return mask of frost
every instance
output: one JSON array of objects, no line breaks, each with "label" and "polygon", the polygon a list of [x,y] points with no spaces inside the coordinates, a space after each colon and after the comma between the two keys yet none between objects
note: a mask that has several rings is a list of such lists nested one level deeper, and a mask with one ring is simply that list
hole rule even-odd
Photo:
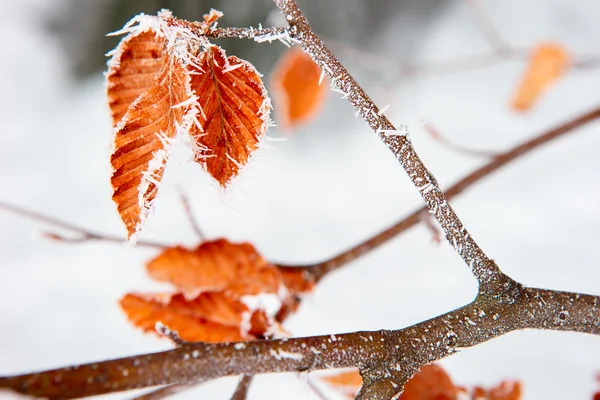
[{"label": "frost", "polygon": [[295,360],[299,361],[303,360],[304,356],[302,354],[289,352],[279,349],[276,351],[272,349],[270,349],[270,353],[274,358],[278,360],[287,359]]}]

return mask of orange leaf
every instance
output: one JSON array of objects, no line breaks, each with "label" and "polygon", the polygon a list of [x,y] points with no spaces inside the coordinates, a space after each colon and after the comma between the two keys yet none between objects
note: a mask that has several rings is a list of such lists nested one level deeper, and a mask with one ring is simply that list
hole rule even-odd
[{"label": "orange leaf", "polygon": [[569,64],[569,54],[565,48],[560,45],[552,43],[541,43],[534,49],[526,72],[519,86],[512,102],[512,107],[517,110],[521,111],[530,109],[536,101],[548,88],[551,84],[563,75]]},{"label": "orange leaf", "polygon": [[315,285],[315,282],[313,277],[305,271],[299,268],[295,270],[291,268],[280,268],[280,273],[281,272],[284,284],[291,293],[294,294],[309,292],[313,290]]},{"label": "orange leaf", "polygon": [[488,390],[478,387],[474,388],[472,398],[474,400],[520,400],[522,397],[522,390],[520,382],[502,381],[499,385]]},{"label": "orange leaf", "polygon": [[278,270],[261,257],[254,247],[248,243],[234,244],[224,239],[220,239],[213,241],[208,241],[201,244],[193,251],[182,247],[175,247],[166,249],[157,257],[147,264],[147,269],[150,275],[156,280],[170,282],[182,290],[187,291],[226,291],[240,296],[264,293],[277,293],[281,283],[281,276]]},{"label": "orange leaf", "polygon": [[234,56],[227,57],[224,50],[216,46],[211,46],[200,54],[198,61],[188,66],[191,76],[191,87],[198,98],[200,113],[197,118],[198,122],[191,127],[190,135],[195,142],[195,159],[224,187],[239,171],[246,163],[250,154],[256,149],[269,124],[270,102],[265,88],[258,73],[251,64]]},{"label": "orange leaf", "polygon": [[326,376],[321,379],[343,393],[347,395],[352,397],[356,397],[356,395],[360,389],[363,383],[362,377],[360,375],[358,369],[353,369],[348,371]]},{"label": "orange leaf", "polygon": [[164,46],[164,39],[157,36],[154,31],[148,30],[124,38],[117,48],[114,55],[109,64],[109,69],[107,75],[107,93],[113,121],[115,127],[125,114],[132,102],[152,87],[156,76],[162,68],[164,64],[163,52]]},{"label": "orange leaf", "polygon": [[[244,304],[221,293],[215,292],[211,293],[204,293],[189,301],[181,294],[176,294],[165,298],[140,296],[135,294],[128,294],[120,300],[120,304],[132,323],[147,332],[155,332],[156,323],[160,322],[172,330],[177,332],[182,340],[189,341],[219,342],[249,340],[263,334],[270,327],[266,317],[262,311],[255,312],[251,315],[249,310]],[[249,328],[249,332],[243,331]]]},{"label": "orange leaf", "polygon": [[285,130],[291,130],[299,124],[308,122],[315,117],[318,111],[322,106],[328,91],[328,80],[321,82],[321,69],[309,56],[301,50],[296,48],[290,48],[283,56],[273,71],[271,83],[276,94],[276,101],[277,123]]},{"label": "orange leaf", "polygon": [[406,383],[403,394],[400,396],[400,400],[456,400],[458,394],[465,390],[455,386],[449,377],[442,368],[435,364],[431,364],[425,366]]},{"label": "orange leaf", "polygon": [[111,158],[113,173],[111,181],[114,190],[113,198],[130,237],[140,229],[140,225],[147,215],[157,192],[157,186],[161,179],[168,156],[169,139],[174,138],[178,132],[178,128],[182,123],[185,109],[175,106],[185,101],[188,97],[185,85],[186,75],[179,62],[173,59],[165,59],[163,68],[156,77],[151,88],[138,97],[131,105],[116,128],[115,139],[115,148]]}]

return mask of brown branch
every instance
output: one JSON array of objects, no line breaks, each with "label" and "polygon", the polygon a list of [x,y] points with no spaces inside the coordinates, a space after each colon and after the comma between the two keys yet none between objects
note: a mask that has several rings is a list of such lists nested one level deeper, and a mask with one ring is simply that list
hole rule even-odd
[{"label": "brown branch", "polygon": [[[264,340],[242,343],[222,343],[216,344],[196,343],[163,352],[130,357],[10,377],[0,377],[0,389],[9,389],[24,394],[55,399],[66,399],[110,393],[158,385],[176,385],[234,375],[318,370],[351,367],[359,367],[366,382],[376,382],[389,375],[411,377],[421,366],[453,354],[461,349],[471,347],[514,330],[529,328],[562,331],[573,331],[600,335],[600,297],[524,287],[502,275],[500,285],[501,291],[481,291],[472,303],[459,309],[401,330],[389,331],[361,332],[290,339]],[[371,399],[388,399],[371,392]],[[402,382],[396,382],[400,391]]]},{"label": "brown branch", "polygon": [[192,211],[191,206],[187,197],[183,192],[180,192],[180,197],[187,217],[194,232],[199,240],[202,241],[206,240],[206,236],[200,227],[195,218]]},{"label": "brown branch", "polygon": [[[79,237],[70,238],[53,232],[49,233],[44,233],[44,236],[57,241],[72,243],[79,243],[89,241],[103,241],[122,244],[126,243],[125,237],[113,236],[108,234],[98,233],[74,224],[67,222],[33,211],[1,201],[0,202],[0,209],[13,213],[37,222],[41,222],[49,225],[79,234]],[[161,243],[150,241],[140,241],[135,242],[139,246],[160,248],[169,247]]]},{"label": "brown branch", "polygon": [[408,137],[407,127],[401,126],[399,131],[380,110],[345,68],[313,31],[294,0],[273,0],[290,25],[289,34],[301,42],[303,48],[332,80],[332,84],[340,90],[357,111],[395,156],[426,203],[430,212],[441,226],[447,239],[469,267],[480,284],[493,284],[494,279],[501,273],[497,266],[480,248],[468,232],[446,199],[433,175],[425,166],[415,151]]},{"label": "brown branch", "polygon": [[236,389],[231,398],[231,400],[246,400],[247,398],[248,392],[253,379],[253,375],[242,375],[242,376],[236,388]]},{"label": "brown branch", "polygon": [[[514,160],[529,153],[550,142],[576,130],[600,118],[600,106],[599,106],[529,140],[505,152],[497,154],[497,156],[481,167],[475,170],[458,181],[444,191],[448,200],[462,193],[473,185]],[[340,268],[384,244],[401,233],[420,223],[423,219],[423,214],[428,212],[427,207],[422,207],[383,231],[353,247],[325,261],[303,267],[279,265],[283,268],[303,268],[310,272],[318,281],[331,272]]]}]

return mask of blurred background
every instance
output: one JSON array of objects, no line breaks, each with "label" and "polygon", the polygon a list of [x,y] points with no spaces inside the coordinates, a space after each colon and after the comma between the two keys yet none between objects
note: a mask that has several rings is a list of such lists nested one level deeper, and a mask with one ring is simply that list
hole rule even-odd
[{"label": "blurred background", "polygon": [[[298,0],[311,22],[377,103],[390,106],[386,114],[396,123],[408,124],[416,149],[444,188],[488,160],[452,151],[426,132],[434,128],[452,142],[471,148],[494,152],[505,150],[600,104],[600,3],[593,0],[478,0],[340,0],[334,1]],[[105,55],[119,39],[105,36],[139,13],[169,8],[179,17],[198,21],[212,6],[226,13],[219,26],[273,25],[281,22],[270,0],[170,0],[157,1],[87,0],[3,0],[0,4],[0,200],[93,229],[125,237],[125,232],[111,199],[109,158],[113,133],[104,91]],[[182,145],[169,161],[155,209],[139,239],[194,246],[197,242],[180,201],[180,191],[189,196],[195,216],[208,237],[251,242],[271,261],[299,264],[320,261],[362,241],[420,207],[422,201],[393,157],[340,96],[332,92],[314,120],[290,133],[271,128],[267,139],[249,168],[225,192],[191,160],[191,153]],[[59,229],[0,210],[0,376],[170,348],[167,342],[139,332],[127,322],[117,303],[126,292],[169,290],[146,277],[143,264],[157,254],[155,250],[111,243],[64,244],[45,239],[40,233]],[[473,236],[506,273],[527,285],[600,294],[600,272],[597,261],[600,191],[600,122],[595,122],[509,165],[451,201]],[[449,245],[432,243],[432,232],[420,225],[325,279],[285,326],[295,336],[404,327],[466,304],[476,295],[476,282]],[[441,362],[458,385],[492,385],[504,379],[521,379],[527,399],[590,399],[600,385],[595,378],[600,369],[600,338],[579,334],[530,331],[512,333]],[[530,110],[519,113],[509,106],[534,47],[548,41],[560,44],[570,54],[571,66]],[[302,375],[260,376],[252,386],[249,399],[316,399]],[[248,41],[219,41],[230,53],[249,60],[268,77],[285,47],[278,43],[259,45]],[[215,381],[173,398],[228,399],[237,379]],[[129,398],[127,393],[106,398]]]}]

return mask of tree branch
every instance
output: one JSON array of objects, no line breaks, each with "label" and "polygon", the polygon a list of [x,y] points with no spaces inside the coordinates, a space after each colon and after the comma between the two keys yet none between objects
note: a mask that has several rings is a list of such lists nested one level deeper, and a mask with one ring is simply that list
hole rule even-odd
[{"label": "tree branch", "polygon": [[[546,144],[590,123],[600,119],[600,106],[582,114],[503,153],[499,153],[487,163],[462,178],[444,191],[446,198],[450,199],[462,193],[473,185],[514,160],[531,152]],[[421,222],[428,209],[426,206],[417,210],[388,228],[355,246],[327,260],[306,266],[278,265],[282,268],[303,268],[312,274],[317,282],[328,274],[342,267],[384,244],[398,235]]]},{"label": "tree branch", "polygon": [[480,284],[493,284],[494,280],[501,272],[495,263],[487,257],[470,235],[446,199],[433,175],[426,167],[416,153],[408,137],[408,129],[402,125],[399,131],[380,110],[326,46],[315,34],[294,0],[273,0],[290,25],[289,35],[300,41],[303,48],[332,80],[332,84],[340,90],[357,111],[395,156],[406,172],[426,203],[430,213],[434,216],[442,228],[448,241],[468,265]]},{"label": "tree branch", "polygon": [[[600,298],[595,296],[524,287],[508,278],[502,277],[501,292],[481,292],[472,303],[459,309],[401,330],[389,331],[361,332],[300,338],[217,344],[193,343],[168,351],[9,377],[0,377],[0,387],[25,394],[54,399],[66,399],[103,394],[158,385],[176,385],[234,375],[282,372],[297,372],[350,367],[359,367],[366,382],[375,382],[385,376],[412,376],[422,366],[514,330],[529,328],[562,331],[573,331],[600,335]],[[390,386],[378,384],[368,391],[372,399],[389,399],[378,395],[374,388]]]},{"label": "tree branch", "polygon": [[253,379],[253,375],[242,375],[242,376],[236,388],[236,389],[231,398],[231,400],[246,400],[249,389]]},{"label": "tree branch", "polygon": [[[127,243],[123,237],[94,232],[83,227],[35,212],[1,201],[0,202],[0,208],[12,213],[28,218],[35,221],[44,223],[79,234],[81,236],[73,238],[65,237],[56,233],[44,233],[44,235],[54,240],[65,242],[78,243],[88,241],[104,241],[122,244]],[[159,248],[168,247],[161,243],[149,241],[140,241],[136,241],[136,245],[141,246]]]}]

